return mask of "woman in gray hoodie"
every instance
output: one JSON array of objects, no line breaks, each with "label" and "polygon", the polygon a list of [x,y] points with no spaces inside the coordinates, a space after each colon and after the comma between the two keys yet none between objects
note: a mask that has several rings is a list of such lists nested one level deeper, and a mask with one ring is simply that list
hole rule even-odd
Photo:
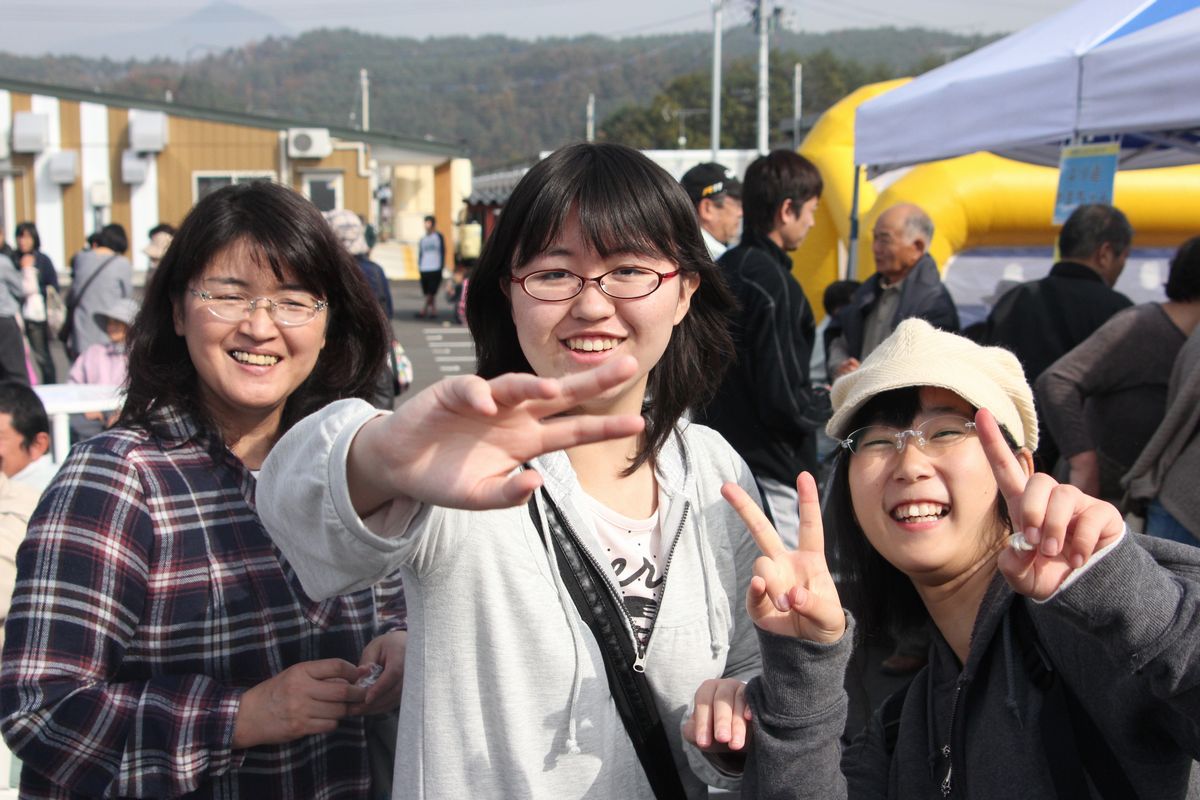
[{"label": "woman in gray hoodie", "polygon": [[[812,478],[801,476],[801,547],[789,553],[754,505],[735,486],[725,489],[768,556],[758,562],[746,602],[759,630],[764,672],[747,689],[754,720],[746,796],[769,798],[913,798],[952,797],[1193,798],[1200,788],[1191,778],[1200,743],[1200,559],[1195,548],[1131,534],[1114,507],[1031,470],[1037,431],[1031,392],[1014,356],[909,319],[852,374],[834,384],[829,432],[844,448],[828,495],[823,525]],[[842,583],[864,630],[924,606],[935,625],[929,663],[906,689],[886,701],[851,745],[842,747],[847,704],[842,680],[854,637],[855,620],[844,610],[825,560],[824,528],[832,528],[838,564],[850,574]]]}]

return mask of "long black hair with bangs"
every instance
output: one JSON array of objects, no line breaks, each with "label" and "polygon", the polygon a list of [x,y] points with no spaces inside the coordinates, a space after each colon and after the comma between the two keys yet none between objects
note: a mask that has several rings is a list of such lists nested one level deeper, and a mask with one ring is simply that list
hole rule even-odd
[{"label": "long black hair with bangs", "polygon": [[583,238],[602,259],[616,253],[632,253],[664,259],[700,279],[686,316],[675,328],[663,356],[649,374],[644,412],[646,432],[627,474],[654,458],[688,406],[702,406],[712,397],[735,354],[727,324],[735,302],[704,245],[694,207],[681,186],[668,173],[634,148],[608,143],[567,145],[537,164],[518,183],[484,248],[471,280],[467,303],[467,321],[475,341],[478,375],[488,379],[507,372],[533,372],[519,344],[508,292],[510,274],[552,246],[570,216],[577,213]]}]

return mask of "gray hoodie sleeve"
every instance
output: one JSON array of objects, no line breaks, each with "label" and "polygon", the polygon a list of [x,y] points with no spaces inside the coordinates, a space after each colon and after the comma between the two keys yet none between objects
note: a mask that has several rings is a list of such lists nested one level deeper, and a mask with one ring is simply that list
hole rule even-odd
[{"label": "gray hoodie sleeve", "polygon": [[1165,703],[1176,718],[1170,728],[1184,738],[1178,743],[1195,758],[1200,758],[1200,730],[1195,721],[1200,719],[1200,552],[1189,546],[1127,534],[1115,548],[1067,587],[1033,612],[1057,616],[1099,641],[1115,663],[1124,664],[1130,675],[1143,682],[1148,692]]},{"label": "gray hoodie sleeve", "polygon": [[847,614],[847,630],[839,642],[825,645],[757,630],[764,668],[761,676],[751,681],[747,691],[753,714],[753,738],[743,783],[743,795],[749,798],[789,800],[836,800],[847,797],[847,784],[841,770],[841,736],[846,722],[848,702],[843,686],[845,671],[853,646],[854,620]]}]

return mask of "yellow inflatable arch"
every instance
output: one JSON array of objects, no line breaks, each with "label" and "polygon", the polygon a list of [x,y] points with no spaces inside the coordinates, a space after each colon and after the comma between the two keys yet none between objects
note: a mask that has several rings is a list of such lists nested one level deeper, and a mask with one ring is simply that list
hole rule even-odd
[{"label": "yellow inflatable arch", "polygon": [[[898,203],[909,202],[922,206],[936,224],[930,253],[942,267],[953,255],[972,248],[991,246],[1053,246],[1058,230],[1051,222],[1058,179],[1058,169],[1026,164],[983,152],[929,163],[877,177],[874,182],[859,177],[859,236],[857,277],[862,280],[875,272],[871,246],[872,225],[881,212]],[[820,169],[825,183],[815,225],[803,245],[793,255],[793,268],[820,319],[823,315],[821,300],[824,288],[842,275],[849,258],[850,222],[856,172],[854,162],[854,116],[858,105],[908,81],[904,79],[862,87],[826,111],[798,149]],[[1200,165],[1162,169],[1119,171],[1114,185],[1114,203],[1127,214],[1135,230],[1136,247],[1173,247],[1200,232],[1200,169]]]}]

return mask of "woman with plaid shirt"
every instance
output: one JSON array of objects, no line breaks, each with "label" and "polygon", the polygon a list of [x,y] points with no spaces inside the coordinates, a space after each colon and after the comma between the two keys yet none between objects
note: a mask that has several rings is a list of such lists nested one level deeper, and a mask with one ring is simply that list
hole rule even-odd
[{"label": "woman with plaid shirt", "polygon": [[[255,183],[215,191],[192,209],[155,273],[131,332],[128,396],[117,427],[76,446],[41,501],[17,556],[18,574],[0,672],[0,731],[22,762],[21,797],[363,798],[370,792],[363,715],[389,711],[399,703],[405,640],[403,594],[397,581],[316,602],[306,597],[258,519],[254,499],[257,470],[278,437],[304,415],[338,398],[367,396],[387,351],[387,327],[368,288],[316,208],[281,185]],[[369,690],[362,679],[379,671],[384,668]]]}]

